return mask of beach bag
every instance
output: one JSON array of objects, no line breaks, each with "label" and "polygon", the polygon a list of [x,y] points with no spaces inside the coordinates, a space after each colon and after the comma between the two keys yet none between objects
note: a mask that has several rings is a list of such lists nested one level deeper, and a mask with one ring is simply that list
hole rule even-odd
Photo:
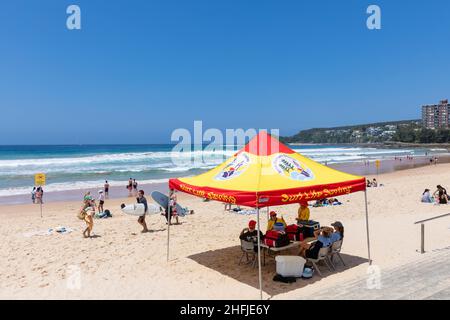
[{"label": "beach bag", "polygon": [[84,220],[86,215],[86,214],[85,210],[80,211],[78,212],[77,216],[80,220]]},{"label": "beach bag", "polygon": [[285,283],[292,283],[296,282],[296,278],[294,277],[285,277],[279,274],[276,274],[273,279],[273,281],[275,281]]},{"label": "beach bag", "polygon": [[286,232],[288,236],[291,241],[303,241],[304,237],[303,236],[302,229],[297,225],[293,224],[286,227]]},{"label": "beach bag", "polygon": [[264,242],[267,246],[272,247],[282,247],[288,245],[290,242],[288,235],[284,232],[283,231],[269,230],[266,234],[264,238]]}]

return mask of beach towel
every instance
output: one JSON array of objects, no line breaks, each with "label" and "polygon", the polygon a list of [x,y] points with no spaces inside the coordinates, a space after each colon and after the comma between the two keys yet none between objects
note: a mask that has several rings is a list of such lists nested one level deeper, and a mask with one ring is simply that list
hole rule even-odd
[{"label": "beach towel", "polygon": [[54,228],[50,228],[46,230],[32,231],[33,232],[24,233],[23,236],[29,238],[29,237],[38,236],[48,236],[54,234],[67,234],[72,232],[76,230],[75,229],[68,227],[60,226],[58,226]]},{"label": "beach towel", "polygon": [[243,209],[245,210],[234,211],[233,209],[233,212],[238,214],[247,215],[247,216],[249,215],[256,214],[256,210],[252,209]]}]

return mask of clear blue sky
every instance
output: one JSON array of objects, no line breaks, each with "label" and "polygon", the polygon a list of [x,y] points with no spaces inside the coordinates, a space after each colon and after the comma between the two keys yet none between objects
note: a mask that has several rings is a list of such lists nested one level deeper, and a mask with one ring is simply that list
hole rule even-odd
[{"label": "clear blue sky", "polygon": [[[0,144],[95,143],[155,143],[168,142],[173,128],[192,128],[194,120],[203,120],[206,128],[280,128],[282,136],[293,134],[301,129],[382,121],[420,118],[420,105],[450,97],[450,2],[446,0],[415,1],[345,0],[310,1],[240,0],[117,0],[111,1],[89,0],[45,0],[41,1],[5,0],[0,3],[0,103],[1,112]],[[66,7],[71,4],[80,5],[82,13],[82,31],[69,31],[66,27]],[[366,28],[366,8],[371,4],[378,4],[382,10],[382,30],[372,32]]]}]

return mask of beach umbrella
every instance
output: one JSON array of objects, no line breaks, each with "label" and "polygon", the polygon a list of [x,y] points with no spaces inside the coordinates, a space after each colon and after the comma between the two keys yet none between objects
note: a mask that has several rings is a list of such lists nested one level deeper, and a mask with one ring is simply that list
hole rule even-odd
[{"label": "beach umbrella", "polygon": [[[314,161],[294,151],[264,131],[261,131],[243,148],[223,163],[211,170],[197,176],[174,179],[169,179],[169,189],[175,189],[199,197],[217,201],[257,208],[257,227],[260,232],[259,208],[277,205],[284,205],[344,195],[359,191],[366,191],[366,179],[330,168]],[[370,263],[370,251],[367,202],[367,196],[365,192],[368,257]],[[258,258],[260,293],[262,299],[262,287],[260,249],[258,245]],[[258,244],[260,239],[258,231]]]}]

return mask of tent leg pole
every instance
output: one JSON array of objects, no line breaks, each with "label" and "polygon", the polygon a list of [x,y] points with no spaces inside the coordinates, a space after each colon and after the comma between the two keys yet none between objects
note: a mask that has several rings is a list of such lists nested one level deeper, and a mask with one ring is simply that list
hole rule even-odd
[{"label": "tent leg pole", "polygon": [[365,203],[366,222],[367,244],[368,252],[368,260],[370,266],[372,263],[370,249],[370,244],[369,229],[369,225],[368,210],[367,191],[367,190],[364,191]]},{"label": "tent leg pole", "polygon": [[257,234],[258,252],[258,272],[259,282],[260,296],[260,300],[264,299],[263,298],[262,291],[262,281],[261,262],[261,258],[260,233],[260,219],[259,208],[257,208],[257,220],[258,230]]},{"label": "tent leg pole", "polygon": [[170,232],[171,210],[170,201],[170,197],[171,195],[169,190],[168,202],[167,213],[167,222],[168,226],[167,231],[167,263],[169,260],[169,254],[170,244],[169,246],[170,240]]}]

